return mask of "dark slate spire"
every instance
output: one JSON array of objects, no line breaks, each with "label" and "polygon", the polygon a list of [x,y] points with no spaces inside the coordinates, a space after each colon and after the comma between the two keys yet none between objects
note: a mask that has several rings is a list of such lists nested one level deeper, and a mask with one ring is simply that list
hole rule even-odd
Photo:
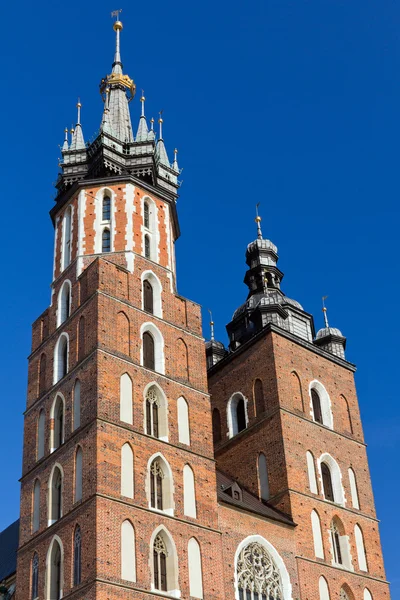
[{"label": "dark slate spire", "polygon": [[327,296],[322,297],[323,308],[322,309],[324,317],[325,327],[319,330],[314,341],[315,344],[326,351],[339,357],[345,359],[346,338],[343,335],[339,329],[330,327],[329,325],[325,303]]}]

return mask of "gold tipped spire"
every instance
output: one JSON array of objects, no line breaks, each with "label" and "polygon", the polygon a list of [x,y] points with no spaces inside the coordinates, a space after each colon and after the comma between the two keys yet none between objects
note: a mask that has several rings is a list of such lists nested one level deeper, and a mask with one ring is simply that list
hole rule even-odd
[{"label": "gold tipped spire", "polygon": [[322,310],[324,317],[325,327],[329,329],[329,325],[327,315],[327,309],[325,305],[325,300],[329,297],[327,296],[323,296],[322,299],[322,303],[323,305]]},{"label": "gold tipped spire", "polygon": [[159,116],[160,114],[158,121],[160,127],[159,130],[159,139],[162,140],[163,138],[162,131],[162,127],[163,121],[162,116],[163,110],[162,110],[160,111],[159,112]]},{"label": "gold tipped spire", "polygon": [[123,29],[123,25],[121,21],[119,19],[119,15],[122,11],[122,9],[119,9],[111,12],[111,16],[112,18],[115,17],[116,19],[116,21],[114,23],[113,28],[115,31],[119,31]]},{"label": "gold tipped spire", "polygon": [[215,340],[214,333],[214,322],[212,317],[212,313],[210,309],[208,309],[208,311],[210,315],[210,325],[211,337],[211,341],[213,341]]},{"label": "gold tipped spire", "polygon": [[261,203],[257,203],[256,206],[256,216],[255,221],[257,224],[257,235],[258,239],[262,239],[262,235],[261,226],[260,224],[262,219],[261,218],[259,215],[258,210],[259,204]]}]

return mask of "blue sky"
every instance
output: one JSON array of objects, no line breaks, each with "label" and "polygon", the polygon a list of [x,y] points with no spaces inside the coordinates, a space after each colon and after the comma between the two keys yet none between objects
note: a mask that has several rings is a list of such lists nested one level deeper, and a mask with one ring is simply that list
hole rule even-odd
[{"label": "blue sky", "polygon": [[[245,247],[255,237],[254,206],[259,201],[264,235],[278,245],[281,269],[286,273],[282,289],[316,316],[316,328],[322,327],[321,295],[328,295],[329,320],[348,337],[347,358],[358,365],[356,378],[388,575],[394,600],[400,596],[397,507],[399,494],[400,404],[398,400],[399,280],[398,253],[400,129],[400,6],[390,0],[264,0],[196,3],[179,0],[169,3],[157,1],[128,3],[123,9],[122,57],[125,69],[145,91],[148,118],[164,111],[164,135],[170,155],[177,145],[183,181],[178,207],[182,232],[177,248],[179,292],[213,310],[217,336],[225,342],[225,326],[235,308],[244,301]],[[75,123],[77,96],[81,97],[84,135],[88,140],[100,126],[102,106],[97,84],[111,68],[114,39],[109,11],[119,7],[102,2],[34,3],[21,0],[13,15],[4,15],[0,48],[3,78],[1,142],[3,233],[0,239],[2,263],[1,328],[3,487],[0,503],[0,530],[18,515],[22,436],[31,322],[49,305],[53,234],[48,212],[53,205],[57,163],[64,127]],[[138,95],[131,105],[134,128],[140,114]]]}]

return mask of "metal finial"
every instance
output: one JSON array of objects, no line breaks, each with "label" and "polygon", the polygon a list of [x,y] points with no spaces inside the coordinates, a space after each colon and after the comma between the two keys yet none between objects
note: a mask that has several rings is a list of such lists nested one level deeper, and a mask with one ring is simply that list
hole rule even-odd
[{"label": "metal finial", "polygon": [[212,317],[212,313],[210,309],[208,309],[208,311],[210,315],[210,323],[211,337],[211,341],[213,341],[215,340],[214,333],[214,322]]},{"label": "metal finial", "polygon": [[115,17],[115,22],[113,26],[114,30],[117,31],[121,30],[123,28],[122,23],[119,19],[119,15],[122,11],[122,9],[117,9],[119,10],[112,11],[111,14],[111,18]]},{"label": "metal finial", "polygon": [[154,123],[155,121],[153,117],[150,119],[151,127],[151,131],[155,130],[154,129]]},{"label": "metal finial", "polygon": [[325,305],[325,300],[329,297],[327,296],[323,296],[322,299],[323,308],[322,309],[324,317],[325,325],[326,328],[329,328],[329,325],[327,315],[327,309]]},{"label": "metal finial", "polygon": [[160,127],[159,132],[159,139],[163,139],[162,130],[162,126],[163,122],[162,115],[163,111],[162,109],[159,113],[160,117],[159,116],[158,122]]},{"label": "metal finial", "polygon": [[68,128],[66,127],[64,131],[65,133],[65,141],[68,142]]},{"label": "metal finial", "polygon": [[81,106],[82,106],[78,97],[78,101],[76,106],[78,110],[77,117],[77,125],[80,125],[81,110]]},{"label": "metal finial", "polygon": [[255,221],[257,224],[257,235],[258,239],[263,239],[261,228],[261,224],[260,226],[261,220],[262,220],[260,216],[259,217],[258,208],[260,203],[257,203],[256,206],[256,216]]},{"label": "metal finial", "polygon": [[142,102],[141,116],[144,117],[145,115],[145,104],[144,104],[146,99],[144,95],[144,91],[142,88],[142,95],[140,99],[141,104]]}]

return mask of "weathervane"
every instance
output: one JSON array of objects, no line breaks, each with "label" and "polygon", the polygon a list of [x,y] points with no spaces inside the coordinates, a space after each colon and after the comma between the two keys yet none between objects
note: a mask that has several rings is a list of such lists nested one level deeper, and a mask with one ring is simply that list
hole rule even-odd
[{"label": "weathervane", "polygon": [[122,11],[122,9],[117,9],[119,10],[112,11],[111,14],[111,18],[115,17],[117,22],[119,19],[119,15]]},{"label": "weathervane", "polygon": [[329,328],[329,325],[327,315],[327,309],[325,305],[325,300],[329,297],[327,296],[323,296],[322,299],[323,308],[322,309],[324,317],[325,325],[326,328]]}]

